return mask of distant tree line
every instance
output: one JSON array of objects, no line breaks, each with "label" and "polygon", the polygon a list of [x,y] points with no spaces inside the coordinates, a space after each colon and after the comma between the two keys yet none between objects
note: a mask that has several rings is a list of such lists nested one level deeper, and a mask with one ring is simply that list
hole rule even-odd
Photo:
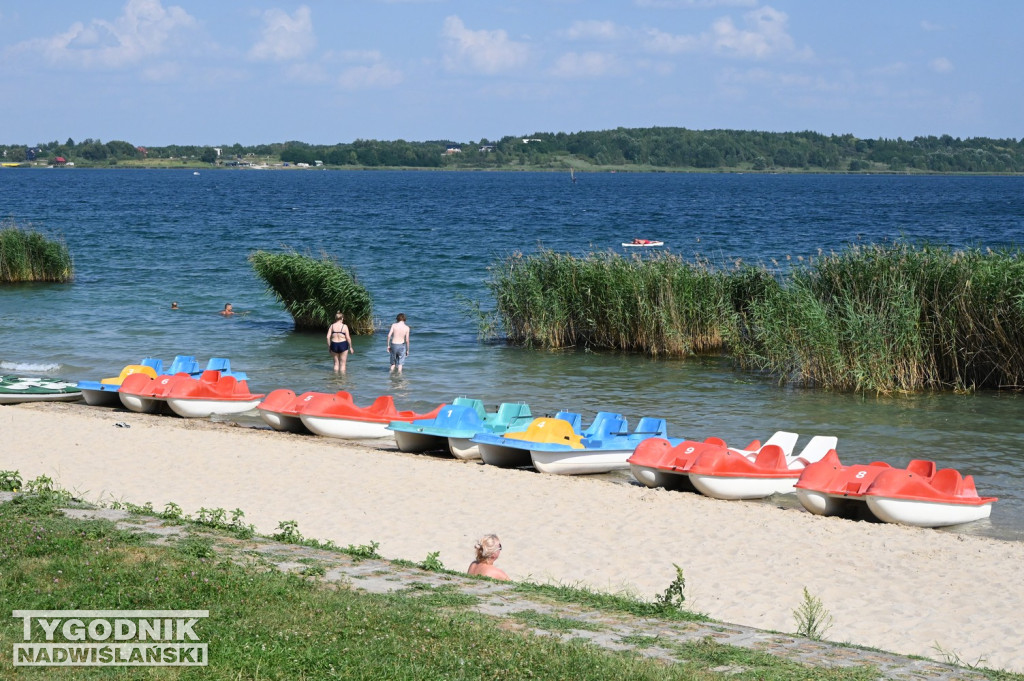
[{"label": "distant tree line", "polygon": [[128,142],[92,140],[41,143],[32,148],[24,145],[0,145],[5,162],[50,161],[61,158],[79,165],[114,165],[122,161],[171,161],[217,163],[235,163],[257,158],[263,162],[322,164],[337,167],[480,168],[611,168],[768,171],[773,170],[916,172],[1024,173],[1024,139],[956,138],[948,135],[890,139],[860,139],[852,135],[825,135],[809,131],[780,133],[730,130],[694,130],[672,127],[653,127],[569,133],[542,133],[466,142],[435,140],[422,142],[366,140],[320,146],[298,141],[248,146],[237,144],[219,146],[172,145],[161,147],[141,147]]}]

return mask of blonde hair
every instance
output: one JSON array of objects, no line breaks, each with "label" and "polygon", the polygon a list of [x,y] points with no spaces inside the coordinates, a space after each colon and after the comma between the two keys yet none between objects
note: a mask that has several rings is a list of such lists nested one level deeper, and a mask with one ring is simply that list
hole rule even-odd
[{"label": "blonde hair", "polygon": [[475,544],[476,556],[476,562],[482,562],[489,559],[493,559],[497,553],[501,550],[501,543],[499,537],[494,534],[486,534]]}]

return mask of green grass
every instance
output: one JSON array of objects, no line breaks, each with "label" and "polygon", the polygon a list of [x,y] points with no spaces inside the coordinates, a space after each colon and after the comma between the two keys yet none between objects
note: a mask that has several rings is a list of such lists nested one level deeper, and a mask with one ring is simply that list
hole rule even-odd
[{"label": "green grass", "polygon": [[[528,633],[470,610],[480,599],[460,592],[454,585],[430,586],[420,583],[384,596],[321,584],[318,571],[289,575],[268,567],[243,566],[215,557],[209,537],[180,539],[174,546],[144,545],[139,535],[121,530],[107,520],[68,520],[57,508],[67,500],[50,491],[0,504],[0,609],[203,609],[211,613],[195,627],[201,641],[209,643],[209,668],[155,668],[12,667],[10,655],[0,655],[0,677],[32,679],[311,679],[342,678],[451,679],[602,678],[657,679],[874,679],[870,667],[836,671],[793,664],[762,653],[708,642],[685,648],[687,663],[668,664],[630,653],[612,652],[587,642]],[[599,631],[600,626],[535,612],[520,612],[513,620],[548,632]],[[23,638],[20,619],[0,617],[0,650],[8,650]],[[583,595],[586,601],[628,612],[625,597],[600,599],[586,591],[558,588],[553,599]],[[726,676],[710,670],[726,663],[743,670],[738,676]]]},{"label": "green grass", "polygon": [[66,245],[62,240],[48,238],[31,227],[20,227],[11,220],[0,225],[0,283],[31,282],[52,282],[65,283],[71,281],[74,275],[73,262]]},{"label": "green grass", "polygon": [[335,320],[335,311],[342,311],[352,334],[372,334],[374,330],[372,298],[366,288],[359,284],[354,274],[340,265],[337,261],[324,252],[318,260],[310,255],[290,251],[275,253],[259,250],[247,256],[255,272],[266,284],[270,293],[281,302],[292,317],[297,330],[324,331]]}]

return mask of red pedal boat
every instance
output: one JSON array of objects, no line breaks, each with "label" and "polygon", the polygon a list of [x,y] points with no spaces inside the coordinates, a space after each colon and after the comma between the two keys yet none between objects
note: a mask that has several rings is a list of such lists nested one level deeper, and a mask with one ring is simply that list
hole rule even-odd
[{"label": "red pedal boat", "polygon": [[821,515],[839,515],[853,518],[862,514],[865,506],[873,516],[885,522],[927,527],[939,527],[969,522],[991,516],[991,504],[998,498],[978,496],[972,475],[963,476],[955,469],[936,470],[936,463],[926,460],[911,460],[905,469],[894,468],[881,461],[863,465],[843,466],[834,450],[820,461],[806,468],[795,487],[798,498],[808,511]]},{"label": "red pedal boat", "polygon": [[392,436],[392,431],[387,429],[388,424],[395,421],[409,421],[435,418],[444,405],[440,404],[428,413],[418,413],[411,411],[397,411],[392,396],[379,396],[369,407],[359,407],[354,403],[351,395],[343,390],[335,394],[317,393],[304,397],[305,404],[298,416],[309,431],[319,435],[347,439],[374,439]]}]

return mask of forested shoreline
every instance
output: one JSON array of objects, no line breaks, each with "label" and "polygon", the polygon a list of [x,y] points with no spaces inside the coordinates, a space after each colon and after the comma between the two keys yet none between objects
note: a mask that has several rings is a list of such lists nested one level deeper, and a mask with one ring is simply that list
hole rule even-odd
[{"label": "forested shoreline", "polygon": [[890,139],[860,139],[851,134],[827,135],[809,131],[780,133],[731,130],[693,130],[675,127],[651,127],[565,133],[540,133],[474,141],[436,140],[418,142],[369,140],[324,145],[293,141],[245,146],[237,143],[223,146],[177,145],[148,147],[121,140],[103,142],[97,139],[54,141],[32,145],[16,144],[0,145],[5,165],[49,165],[154,167],[206,165],[237,166],[262,165],[303,165],[342,168],[402,168],[588,170],[781,172],[1015,173],[1024,172],[1024,139],[956,138],[948,135]]}]

